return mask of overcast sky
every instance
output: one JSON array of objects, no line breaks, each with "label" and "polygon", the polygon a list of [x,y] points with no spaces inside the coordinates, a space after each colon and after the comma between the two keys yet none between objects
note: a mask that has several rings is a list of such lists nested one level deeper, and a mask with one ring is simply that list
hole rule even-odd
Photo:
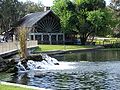
[{"label": "overcast sky", "polygon": [[[30,0],[30,1],[32,1],[36,3],[41,2],[43,3],[41,4],[44,4],[46,6],[52,6],[53,2],[53,0]],[[111,0],[105,0],[107,4],[108,6]],[[29,0],[20,0],[18,1],[23,1],[24,2]]]}]

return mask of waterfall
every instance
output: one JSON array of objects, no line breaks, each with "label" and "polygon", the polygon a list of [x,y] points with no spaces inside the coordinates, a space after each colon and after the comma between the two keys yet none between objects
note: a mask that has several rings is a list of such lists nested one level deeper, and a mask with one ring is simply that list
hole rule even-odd
[{"label": "waterfall", "polygon": [[17,62],[19,63],[15,66],[18,68],[18,71],[26,71],[25,67],[20,63],[22,62]]},{"label": "waterfall", "polygon": [[28,60],[27,64],[27,68],[24,67],[21,63],[20,61],[17,65],[18,71],[23,71],[30,70],[28,71],[34,70],[38,69],[36,70],[44,69],[49,69],[49,68],[54,66],[59,65],[59,63],[57,59],[51,57],[46,54],[42,54],[42,58],[43,60],[41,62],[39,61]]},{"label": "waterfall", "polygon": [[53,58],[52,58],[46,54],[43,54],[42,57],[48,64],[53,65],[59,65],[59,63],[57,59]]}]

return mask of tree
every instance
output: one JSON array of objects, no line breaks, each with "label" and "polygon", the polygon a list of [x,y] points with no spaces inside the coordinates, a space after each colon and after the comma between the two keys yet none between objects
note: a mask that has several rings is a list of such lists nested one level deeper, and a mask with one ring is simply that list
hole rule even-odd
[{"label": "tree", "polygon": [[22,5],[24,9],[25,14],[33,13],[43,11],[43,5],[41,3],[37,3],[39,4],[29,1],[26,2],[22,4],[24,5]]},{"label": "tree", "polygon": [[114,20],[114,24],[113,22],[114,25],[115,26],[111,29],[115,32],[113,33],[115,37],[120,37],[120,1],[118,0],[111,0],[111,2],[109,6],[108,7],[112,13],[112,20]]},{"label": "tree", "polygon": [[111,27],[113,22],[111,18],[112,16],[113,15],[109,12],[107,11],[110,9],[105,8],[107,9],[102,10],[98,10],[92,11],[88,13],[87,20],[90,21],[91,25],[92,23],[92,31],[90,32],[94,32],[95,35],[100,36],[106,36],[107,34],[111,34],[112,30],[111,32]]},{"label": "tree", "polygon": [[[76,0],[72,1],[68,0],[67,1],[63,0],[55,0],[54,3],[53,8],[52,8],[55,12],[60,18],[62,21],[67,22],[66,25],[67,26],[73,30],[73,31],[77,32],[80,36],[81,44],[84,45],[85,45],[86,42],[88,37],[91,35],[95,35],[99,33],[99,34],[102,33],[100,34],[106,33],[108,32],[109,24],[108,26],[109,20],[107,16],[106,18],[107,10],[105,12],[104,8],[105,10],[105,1],[103,0]],[[63,18],[66,14],[64,15],[65,12],[68,12],[69,17],[65,18]],[[66,4],[61,4],[64,2]],[[61,23],[62,25],[65,23]],[[99,15],[99,17],[96,16]]]},{"label": "tree", "polygon": [[53,7],[52,5],[52,9],[57,15],[58,16],[59,16],[61,24],[61,25],[63,32],[67,33],[70,32],[71,29],[69,28],[71,27],[69,23],[69,20],[72,14],[71,12],[67,10],[68,5],[67,4],[71,1],[69,0],[54,0],[53,4],[54,3]]},{"label": "tree", "polygon": [[120,0],[111,0],[111,2],[110,6],[111,6],[115,9],[120,9]]},{"label": "tree", "polygon": [[42,4],[40,3],[37,4],[33,2],[27,1],[29,2],[22,3],[24,2],[20,2],[17,0],[0,0],[0,33],[4,31],[5,32],[6,32],[12,27],[14,27],[14,25],[18,20],[24,16],[29,13],[39,12],[43,10]]},{"label": "tree", "polygon": [[2,0],[0,3],[0,16],[1,14],[0,23],[0,27],[2,31],[7,31],[9,28],[10,30],[11,24],[12,26],[14,21],[15,23],[18,19],[19,15],[19,6],[21,6],[21,4],[17,1],[19,0]]}]

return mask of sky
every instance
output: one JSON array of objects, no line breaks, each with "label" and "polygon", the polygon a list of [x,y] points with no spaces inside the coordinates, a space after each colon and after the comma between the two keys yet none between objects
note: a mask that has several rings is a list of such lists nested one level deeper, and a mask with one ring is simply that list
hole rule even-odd
[{"label": "sky", "polygon": [[[41,2],[43,2],[41,3],[45,5],[43,6],[52,6],[53,2],[53,0],[30,0],[30,1],[32,1],[36,3]],[[109,4],[111,0],[105,0],[107,5],[109,5]],[[18,1],[23,1],[24,2],[29,0],[20,0]]]}]

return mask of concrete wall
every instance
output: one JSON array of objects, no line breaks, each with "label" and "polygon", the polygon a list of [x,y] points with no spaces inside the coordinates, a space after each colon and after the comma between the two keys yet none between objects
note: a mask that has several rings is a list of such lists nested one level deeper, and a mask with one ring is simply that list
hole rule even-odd
[{"label": "concrete wall", "polygon": [[[12,53],[15,53],[18,49],[19,51],[20,45],[19,47],[19,42],[15,41],[16,42],[8,42],[0,43],[0,56],[7,54],[5,55],[9,54],[8,55]],[[27,48],[31,48],[39,46],[38,45],[38,41],[27,41]]]}]

